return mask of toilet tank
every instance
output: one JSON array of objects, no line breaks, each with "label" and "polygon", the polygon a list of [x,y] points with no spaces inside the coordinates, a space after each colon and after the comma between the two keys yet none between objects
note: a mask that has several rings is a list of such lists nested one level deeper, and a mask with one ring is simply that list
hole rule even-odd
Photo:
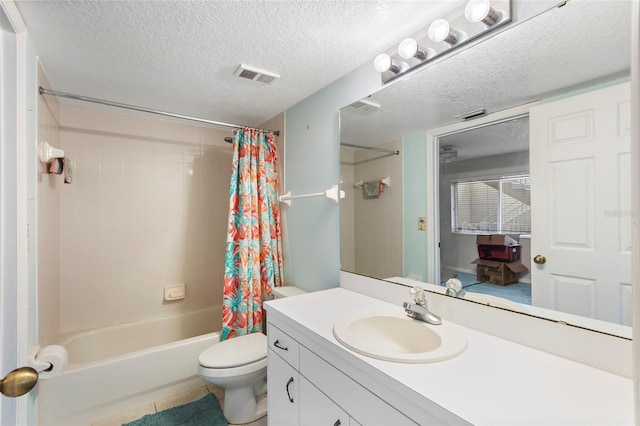
[{"label": "toilet tank", "polygon": [[272,288],[272,294],[275,299],[294,296],[302,294],[306,294],[307,292],[295,286],[284,286]]}]

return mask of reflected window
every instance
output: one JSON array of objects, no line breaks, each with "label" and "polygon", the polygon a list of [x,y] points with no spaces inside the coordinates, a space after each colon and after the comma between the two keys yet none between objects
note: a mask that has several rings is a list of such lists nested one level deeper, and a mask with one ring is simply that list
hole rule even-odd
[{"label": "reflected window", "polygon": [[452,232],[464,234],[495,233],[507,233],[530,234],[531,228],[530,178],[528,174],[489,179],[478,179],[453,182],[451,186],[452,208]]}]

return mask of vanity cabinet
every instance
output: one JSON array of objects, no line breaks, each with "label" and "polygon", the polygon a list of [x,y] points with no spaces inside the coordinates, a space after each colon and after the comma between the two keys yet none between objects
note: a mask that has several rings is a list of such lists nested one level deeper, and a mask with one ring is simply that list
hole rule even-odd
[{"label": "vanity cabinet", "polygon": [[295,337],[282,332],[271,320],[268,325],[268,418],[269,424],[274,426],[299,425],[356,426],[379,425],[415,425],[415,423],[384,401],[298,342]]}]

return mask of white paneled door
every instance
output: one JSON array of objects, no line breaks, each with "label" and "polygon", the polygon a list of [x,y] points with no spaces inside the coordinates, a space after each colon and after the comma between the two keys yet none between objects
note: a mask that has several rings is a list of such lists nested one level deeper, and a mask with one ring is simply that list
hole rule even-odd
[{"label": "white paneled door", "polygon": [[538,306],[602,320],[630,325],[631,317],[631,239],[630,108],[630,84],[625,83],[536,106],[530,110],[530,142],[532,225],[532,305]]}]

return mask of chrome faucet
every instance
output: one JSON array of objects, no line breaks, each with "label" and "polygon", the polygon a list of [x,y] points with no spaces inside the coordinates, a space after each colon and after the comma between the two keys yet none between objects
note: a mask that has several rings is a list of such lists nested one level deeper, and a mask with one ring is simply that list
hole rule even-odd
[{"label": "chrome faucet", "polygon": [[414,303],[403,302],[403,306],[408,316],[415,319],[434,325],[438,325],[442,324],[441,318],[430,312],[427,307],[427,301],[424,294],[424,290],[420,287],[417,286],[412,288],[410,292],[412,296]]}]

